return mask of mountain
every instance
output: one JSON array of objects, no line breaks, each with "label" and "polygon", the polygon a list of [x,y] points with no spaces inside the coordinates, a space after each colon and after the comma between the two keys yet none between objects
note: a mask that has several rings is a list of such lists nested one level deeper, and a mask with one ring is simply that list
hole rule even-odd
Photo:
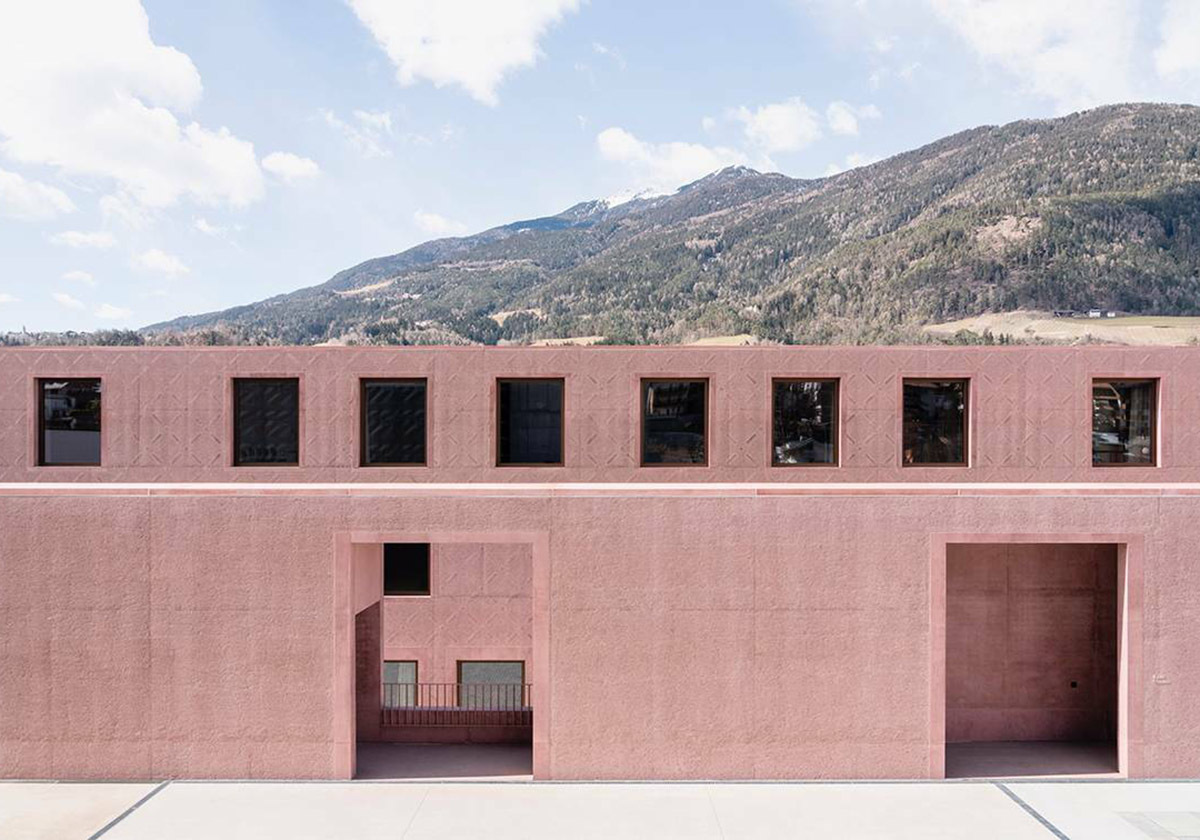
[{"label": "mountain", "polygon": [[622,202],[586,201],[551,217],[515,222],[471,236],[436,240],[344,270],[320,285],[221,312],[182,318],[145,328],[147,340],[199,340],[283,343],[489,343],[589,336],[630,343],[667,343],[742,333],[783,342],[910,341],[925,323],[1009,310],[1107,308],[1131,313],[1186,314],[1200,312],[1200,107],[1129,103],[1057,118],[975,128],[863,168],[820,179],[802,180],[735,167],[716,172],[671,194]]}]

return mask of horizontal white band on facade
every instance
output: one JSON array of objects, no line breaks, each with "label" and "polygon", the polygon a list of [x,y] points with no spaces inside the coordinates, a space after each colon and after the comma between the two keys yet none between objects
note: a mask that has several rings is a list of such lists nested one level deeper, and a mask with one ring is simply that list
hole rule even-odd
[{"label": "horizontal white band on facade", "polygon": [[889,482],[867,483],[835,482],[785,483],[743,482],[511,483],[438,483],[406,482],[384,483],[348,482],[331,483],[313,482],[279,483],[225,482],[24,482],[0,484],[0,497],[7,496],[339,496],[362,497],[395,496],[453,496],[457,497],[696,496],[714,497],[765,496],[1200,496],[1200,482],[1117,483],[1107,482],[1009,483],[1005,482],[917,483]]}]

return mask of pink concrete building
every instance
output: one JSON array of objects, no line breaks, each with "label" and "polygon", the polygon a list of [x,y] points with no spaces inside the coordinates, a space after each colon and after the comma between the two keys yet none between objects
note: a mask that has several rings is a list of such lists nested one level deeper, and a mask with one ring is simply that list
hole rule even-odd
[{"label": "pink concrete building", "polygon": [[1109,771],[1132,777],[1200,776],[1200,561],[1200,348],[763,348],[270,348],[216,349],[82,348],[0,350],[0,776],[11,778],[352,778],[363,741],[532,742],[532,773],[539,779],[939,778],[954,771],[957,753],[1017,743],[1052,758],[1060,745],[1086,745]]}]

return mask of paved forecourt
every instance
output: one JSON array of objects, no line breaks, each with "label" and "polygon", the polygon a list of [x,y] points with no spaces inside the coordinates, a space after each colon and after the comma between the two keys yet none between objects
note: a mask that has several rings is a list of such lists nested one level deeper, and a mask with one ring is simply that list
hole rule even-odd
[{"label": "paved forecourt", "polygon": [[936,783],[653,783],[637,784],[175,782],[162,784],[0,783],[0,836],[8,840],[63,839],[148,840],[252,839],[283,836],[296,840],[489,837],[494,838],[712,838],[725,840],[784,837],[911,840],[950,838],[1013,840],[1057,838],[1178,839],[1200,837],[1200,782],[978,782]]}]

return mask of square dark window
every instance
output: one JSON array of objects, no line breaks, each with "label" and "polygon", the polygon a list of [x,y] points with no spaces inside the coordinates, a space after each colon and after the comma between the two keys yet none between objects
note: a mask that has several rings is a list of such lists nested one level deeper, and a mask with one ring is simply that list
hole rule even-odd
[{"label": "square dark window", "polygon": [[384,595],[430,595],[430,546],[426,543],[389,543],[384,545]]},{"label": "square dark window", "polygon": [[561,465],[563,461],[563,397],[564,383],[562,379],[504,379],[497,382],[497,465]]},{"label": "square dark window", "polygon": [[1108,379],[1093,381],[1092,461],[1095,466],[1152,466],[1156,464],[1156,421],[1157,381],[1152,379]]},{"label": "square dark window", "polygon": [[798,465],[831,465],[837,463],[837,417],[838,381],[829,379],[778,379],[773,381],[772,462],[775,466]]},{"label": "square dark window", "polygon": [[234,380],[234,466],[263,465],[297,465],[299,458],[299,380],[294,378],[240,378]]},{"label": "square dark window", "polygon": [[905,379],[903,383],[903,465],[908,466],[937,465],[965,466],[967,461],[968,379]]},{"label": "square dark window", "polygon": [[397,379],[393,380],[363,380],[361,388],[362,442],[361,462],[363,466],[404,465],[424,465],[426,461],[427,415],[427,384],[425,379]]},{"label": "square dark window", "polygon": [[672,465],[707,465],[707,397],[708,381],[704,379],[642,380],[642,445],[641,462],[643,466]]},{"label": "square dark window", "polygon": [[38,379],[39,424],[38,463],[43,466],[99,466],[101,462],[101,380],[96,378],[82,379]]}]

